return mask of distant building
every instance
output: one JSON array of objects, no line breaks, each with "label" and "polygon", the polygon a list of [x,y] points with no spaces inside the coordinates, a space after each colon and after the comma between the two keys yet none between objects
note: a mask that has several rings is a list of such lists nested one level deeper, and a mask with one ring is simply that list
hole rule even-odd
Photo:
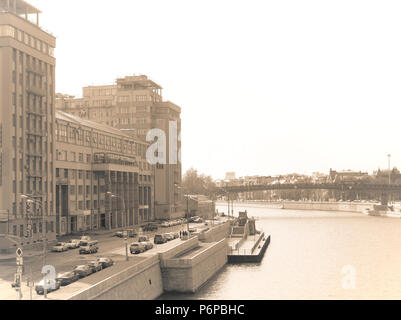
[{"label": "distant building", "polygon": [[328,180],[333,183],[348,182],[354,182],[368,176],[368,173],[364,172],[350,171],[352,170],[342,171],[337,171],[330,169]]},{"label": "distant building", "polygon": [[225,178],[225,180],[234,180],[236,179],[236,175],[235,172],[227,172]]},{"label": "distant building", "polygon": [[203,195],[187,195],[183,198],[185,198],[186,206],[186,211],[188,210],[190,216],[198,216],[203,218],[204,219],[212,219],[214,216],[215,210],[216,210],[214,201],[211,200],[207,197]]}]

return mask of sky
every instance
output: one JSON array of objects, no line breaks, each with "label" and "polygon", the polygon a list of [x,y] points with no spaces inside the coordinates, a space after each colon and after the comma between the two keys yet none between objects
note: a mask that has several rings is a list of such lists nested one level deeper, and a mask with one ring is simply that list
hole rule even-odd
[{"label": "sky", "polygon": [[246,0],[191,1],[185,0],[112,0],[28,0],[42,11],[41,25],[57,37],[56,91],[80,96],[82,86],[112,84],[118,76],[145,74],[162,86],[164,98],[182,107],[182,163],[184,172],[191,167],[216,179],[224,178],[225,172],[234,171],[237,176],[254,175],[274,175],[297,172],[302,173],[323,172],[328,173],[329,169],[368,171],[389,167],[387,154],[391,154],[391,166],[401,166],[400,130],[401,80],[401,1],[339,0],[334,1]]}]

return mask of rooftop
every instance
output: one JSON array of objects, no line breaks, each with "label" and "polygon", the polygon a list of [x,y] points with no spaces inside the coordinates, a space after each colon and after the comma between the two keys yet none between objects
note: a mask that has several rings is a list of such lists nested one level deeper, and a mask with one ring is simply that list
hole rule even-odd
[{"label": "rooftop", "polygon": [[130,84],[130,83],[146,88],[150,88],[163,89],[162,87],[155,82],[151,80],[145,75],[141,75],[139,76],[127,76],[123,78],[120,78],[116,80],[117,84]]},{"label": "rooftop", "polygon": [[98,130],[107,132],[113,134],[125,137],[128,139],[132,139],[132,136],[129,135],[125,133],[120,130],[113,127],[84,119],[59,110],[56,110],[56,119],[70,122],[80,126],[86,126],[86,127]]},{"label": "rooftop", "polygon": [[14,12],[18,15],[31,14],[37,14],[41,13],[41,11],[35,7],[28,3],[22,0],[0,0],[0,7],[5,10]]}]

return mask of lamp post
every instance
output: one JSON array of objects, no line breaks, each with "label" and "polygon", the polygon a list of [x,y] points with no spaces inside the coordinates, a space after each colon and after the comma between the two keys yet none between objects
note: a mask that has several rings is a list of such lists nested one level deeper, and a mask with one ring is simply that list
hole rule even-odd
[{"label": "lamp post", "polygon": [[[33,203],[39,206],[40,208],[41,213],[42,217],[42,233],[43,251],[43,268],[46,264],[46,259],[47,243],[46,224],[45,217],[44,215],[42,202],[35,199],[27,195],[21,195],[21,199],[26,199],[27,202]],[[45,284],[44,289],[44,298],[47,298],[47,288]]]},{"label": "lamp post", "polygon": [[[186,212],[185,216],[187,220],[187,229],[189,235],[189,228],[190,230],[189,225],[189,195],[184,193],[184,197],[186,198]],[[182,189],[180,190],[184,189],[176,183],[173,185],[178,189]]]}]

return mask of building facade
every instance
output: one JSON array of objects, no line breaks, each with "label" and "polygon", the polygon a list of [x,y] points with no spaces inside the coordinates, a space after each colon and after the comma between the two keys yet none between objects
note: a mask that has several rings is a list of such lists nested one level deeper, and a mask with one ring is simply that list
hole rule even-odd
[{"label": "building facade", "polygon": [[127,228],[141,225],[154,219],[154,182],[153,167],[146,160],[147,143],[134,138],[118,129],[102,124],[80,118],[58,110],[56,114],[55,132],[56,146],[56,197],[57,233],[61,235],[89,230]]},{"label": "building facade", "polygon": [[182,201],[181,181],[182,169],[180,159],[180,153],[181,143],[179,138],[181,130],[181,108],[169,101],[163,101],[162,92],[162,87],[147,77],[148,76],[128,76],[124,78],[117,79],[116,84],[104,86],[92,86],[83,88],[82,98],[76,98],[72,96],[59,94],[57,96],[56,108],[67,113],[89,120],[114,127],[140,140],[145,142],[150,129],[159,129],[165,133],[166,146],[165,150],[157,150],[166,158],[166,163],[159,163],[154,166],[155,214],[155,219],[170,219],[184,216]]},{"label": "building facade", "polygon": [[188,217],[198,216],[204,219],[213,219],[216,211],[215,202],[211,200],[206,196],[202,195],[186,195],[184,196],[186,203],[186,210],[188,213]]},{"label": "building facade", "polygon": [[[55,96],[55,65],[54,50],[56,43],[56,38],[39,27],[39,10],[24,1],[18,0],[0,0],[0,142],[0,234],[7,234],[24,239],[24,245],[43,241],[45,236],[49,241],[56,238],[55,191],[55,148],[54,144]],[[10,244],[1,242],[0,250]],[[30,236],[24,237],[28,228]],[[31,21],[32,16],[36,19],[36,23]]]}]

